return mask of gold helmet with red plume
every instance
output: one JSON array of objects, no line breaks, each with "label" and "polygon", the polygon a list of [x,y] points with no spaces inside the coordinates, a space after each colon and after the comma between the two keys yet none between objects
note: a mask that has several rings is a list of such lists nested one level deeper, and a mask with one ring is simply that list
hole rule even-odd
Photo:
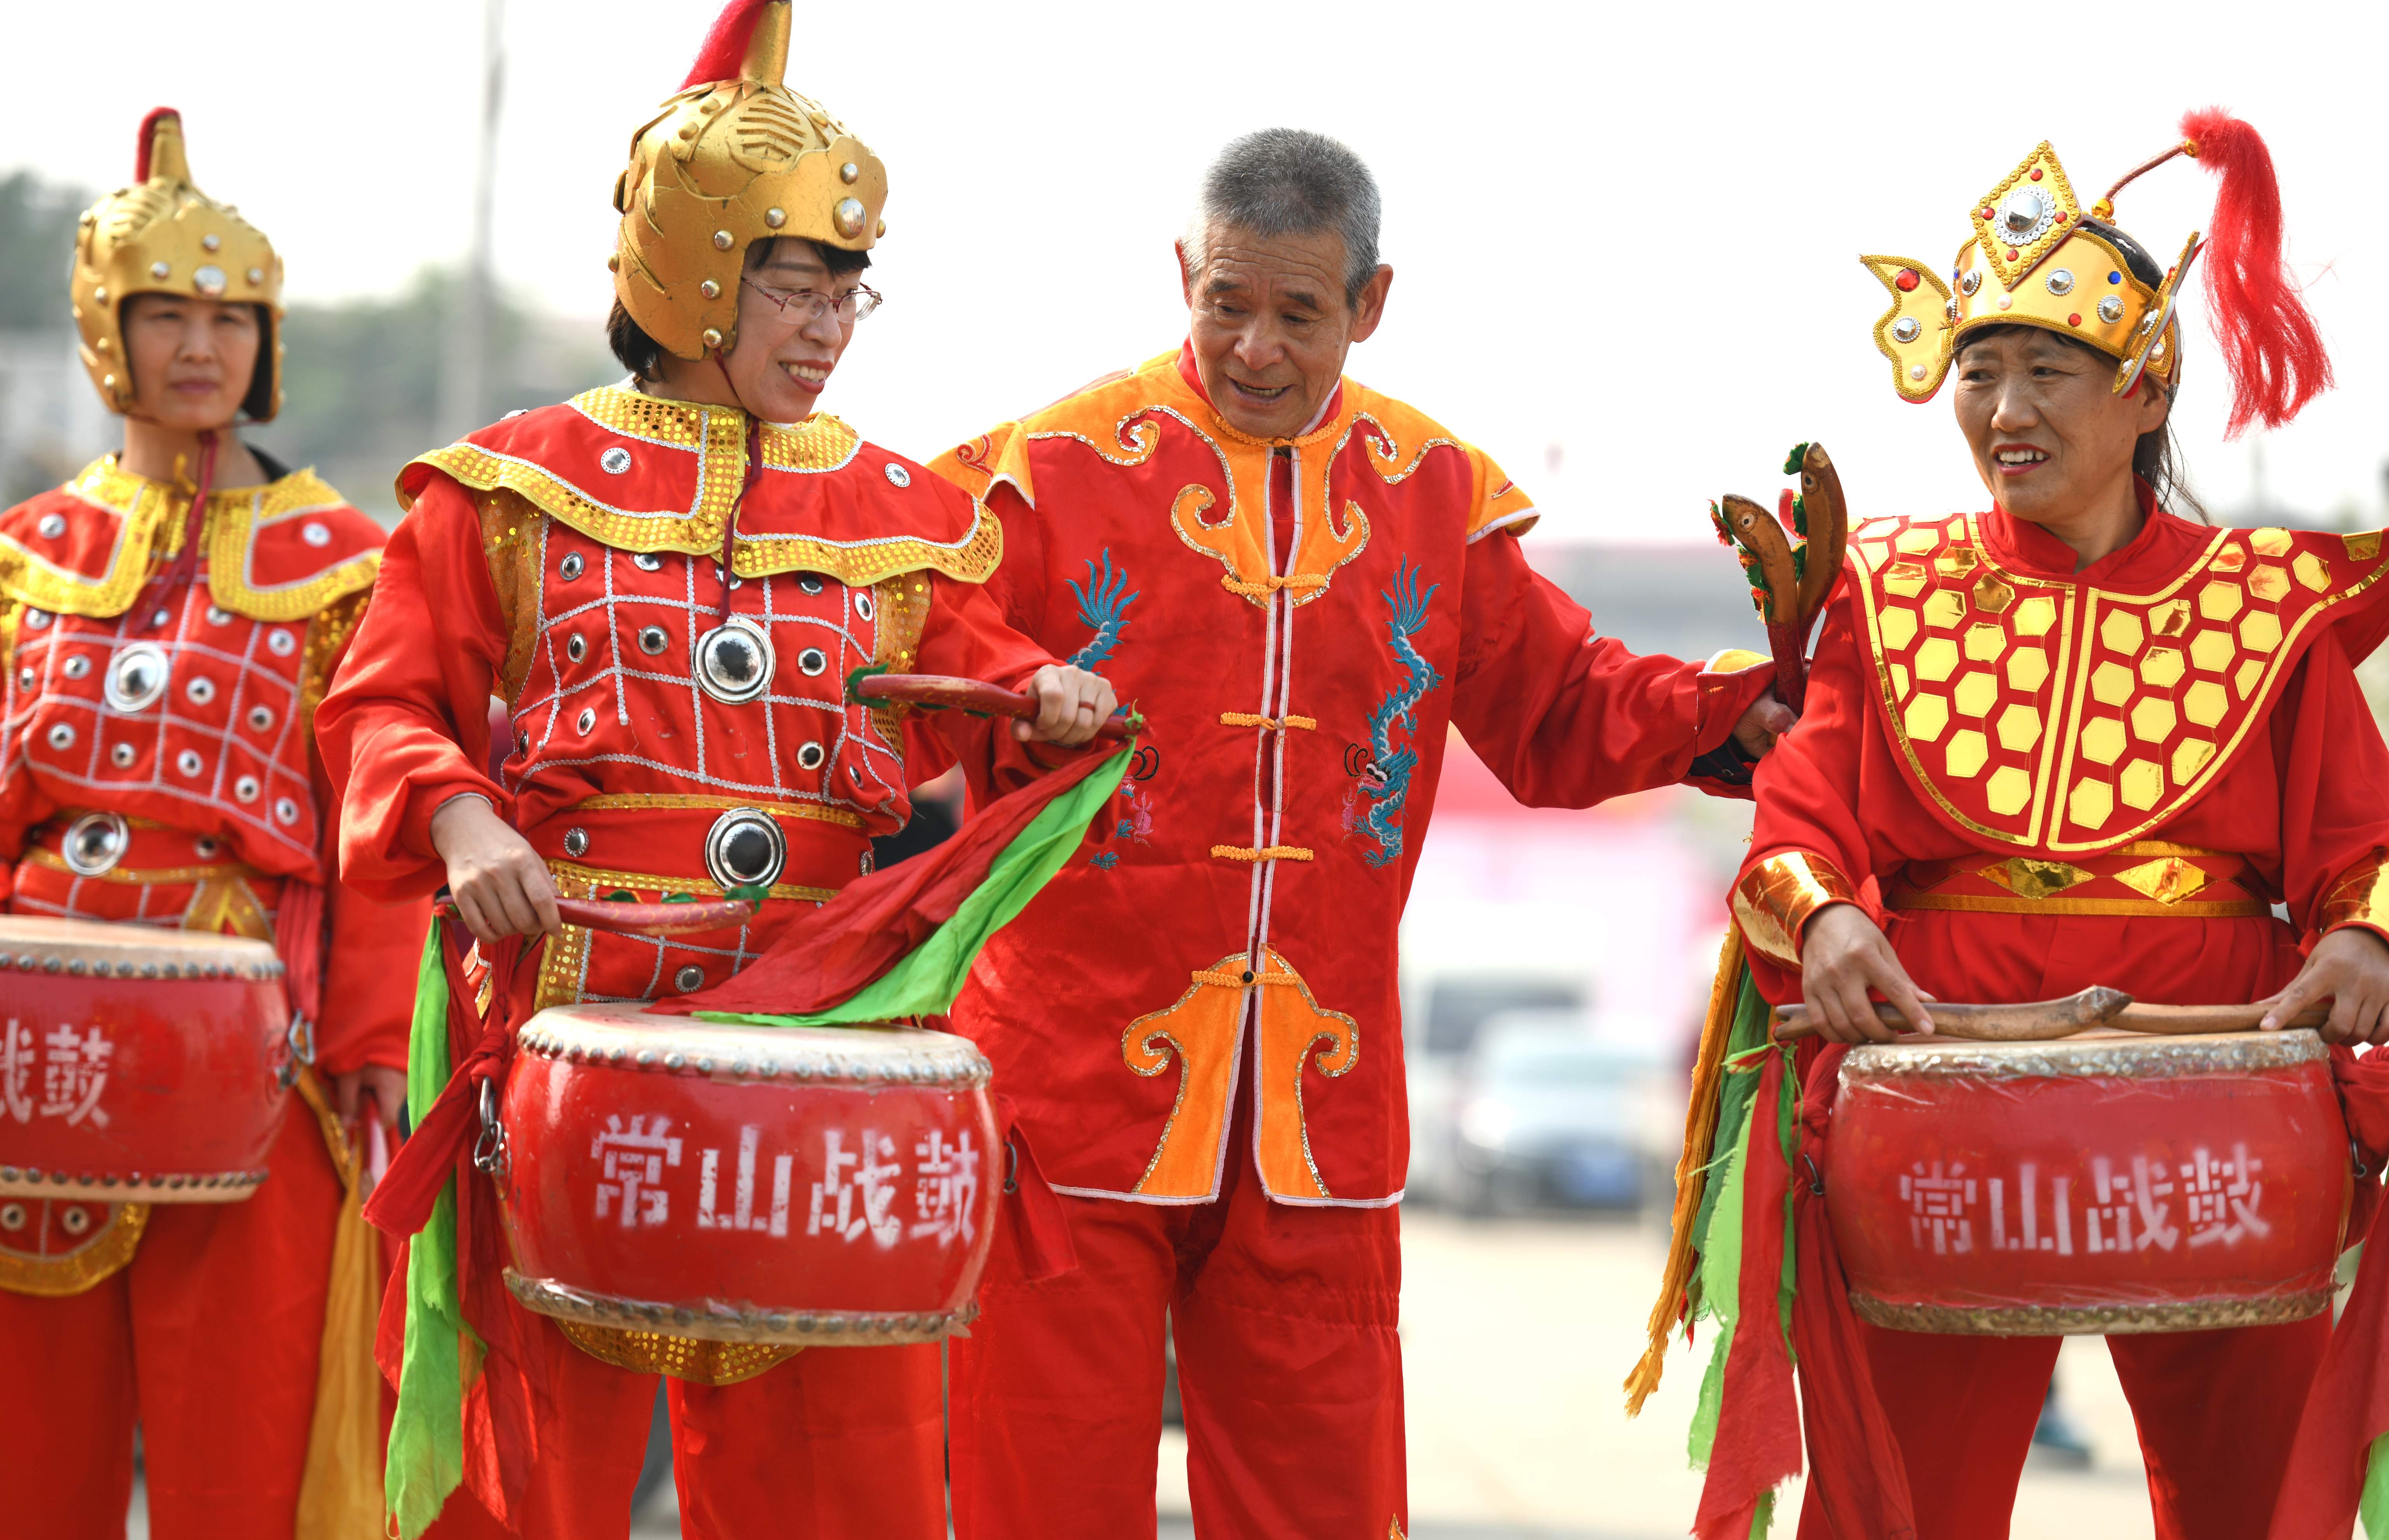
[{"label": "gold helmet with red plume", "polygon": [[[1936,394],[1965,333],[1990,325],[2024,325],[2053,330],[2119,360],[2113,388],[2118,395],[2132,390],[2144,372],[2173,385],[2180,366],[2177,302],[2191,268],[2204,256],[2210,320],[2232,377],[2235,392],[2227,432],[2234,436],[2253,420],[2277,428],[2332,381],[2326,350],[2282,258],[2279,190],[2268,150],[2252,126],[2215,108],[2186,114],[2178,143],[2124,175],[2086,211],[2049,144],[2043,143],[1971,210],[1974,233],[1961,248],[1947,284],[1926,263],[1894,256],[1860,258],[1891,292],[1894,303],[1874,326],[1878,347],[1895,363],[1895,385],[1903,399],[1919,403]],[[2114,224],[2114,197],[2128,183],[2178,155],[2196,159],[2220,180],[2211,235],[2191,233],[2173,265],[2160,273],[2142,248]]]},{"label": "gold helmet with red plume", "polygon": [[134,294],[148,292],[258,306],[263,325],[257,366],[242,407],[249,419],[262,422],[275,415],[280,404],[282,263],[263,234],[238,216],[234,207],[210,198],[192,183],[178,111],[161,107],[147,114],[140,128],[134,184],[99,199],[80,221],[71,283],[70,307],[81,336],[81,358],[107,405],[118,414],[131,411],[134,394],[121,323],[122,306]]},{"label": "gold helmet with red plume", "polygon": [[617,298],[640,328],[669,352],[692,361],[735,345],[739,282],[748,248],[757,240],[798,236],[848,250],[868,250],[885,229],[886,172],[880,160],[821,107],[783,84],[792,23],[789,0],[733,0],[715,23],[683,88],[633,137],[629,166],[617,182],[614,201],[622,217],[613,268]]}]

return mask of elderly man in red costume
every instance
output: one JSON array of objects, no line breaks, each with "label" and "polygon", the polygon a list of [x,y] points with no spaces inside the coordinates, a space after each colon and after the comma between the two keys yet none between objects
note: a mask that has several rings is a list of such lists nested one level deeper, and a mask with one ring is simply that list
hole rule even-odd
[{"label": "elderly man in red costume", "polygon": [[[343,873],[363,889],[397,897],[449,885],[462,918],[502,970],[516,935],[537,937],[502,984],[512,1022],[553,1004],[688,995],[722,983],[872,865],[872,836],[901,828],[909,813],[905,732],[894,716],[848,704],[848,676],[869,667],[970,677],[1036,694],[1041,713],[1020,735],[1082,744],[1114,707],[1108,688],[1010,630],[981,587],[1002,554],[1002,528],[975,500],[815,407],[875,293],[862,283],[888,186],[883,163],[823,108],[782,84],[793,21],[787,0],[736,0],[720,18],[683,88],[638,131],[614,200],[621,214],[611,342],[633,378],[503,421],[407,465],[399,483],[409,514],[392,539],[372,616],[322,716],[326,752],[348,791]],[[442,1530],[468,1534],[492,1516],[517,1534],[569,1540],[624,1534],[658,1373],[667,1375],[683,1521],[690,1535],[921,1540],[944,1534],[939,1354],[933,1344],[816,1351],[632,1330],[526,1312],[503,1284],[491,1184],[458,1183],[462,1313],[478,1368],[463,1390],[466,1445],[456,1452],[457,1406],[427,1422],[455,1338],[409,1337],[392,1443],[390,1496],[402,1534],[421,1534],[462,1476],[479,1503],[449,1502]],[[756,889],[768,892],[752,922],[663,938],[620,936],[558,923],[556,897],[666,901]],[[413,1242],[414,1306],[432,1302],[426,1233]],[[492,774],[489,701],[495,695],[513,724]],[[438,1081],[413,1087],[421,1117]]]},{"label": "elderly man in red costume", "polygon": [[344,1122],[359,1114],[395,1121],[403,1091],[409,965],[424,920],[364,900],[332,883],[337,807],[313,743],[314,710],[366,607],[383,534],[308,470],[290,471],[235,434],[281,406],[281,262],[261,232],[193,185],[178,114],[160,108],[142,122],[134,182],[83,215],[72,271],[72,303],[92,382],[124,422],[124,446],[61,487],[0,515],[0,843],[9,913],[223,932],[272,942],[292,965],[293,1010],[313,1021],[314,1067],[300,1077],[265,1179],[243,1203],[0,1202],[0,1531],[63,1539],[123,1535],[139,1426],[152,1532],[163,1540],[315,1534],[373,1521],[378,1410],[367,1365],[380,1262],[354,1210],[359,1161]]},{"label": "elderly man in red costume", "polygon": [[[1707,771],[1735,781],[1790,713],[1766,694],[1771,672],[1746,655],[1731,672],[1630,654],[1529,566],[1517,542],[1536,510],[1493,461],[1407,405],[1343,377],[1345,358],[1383,319],[1392,271],[1377,260],[1379,194],[1360,159],[1322,135],[1277,129],[1232,143],[1210,171],[1181,257],[1190,333],[1184,345],[963,446],[936,464],[1003,517],[1007,558],[989,588],[1016,626],[1112,681],[1150,716],[1141,768],[1121,790],[1113,841],[1066,869],[983,955],[953,1019],[989,1052],[1070,1214],[1080,1270],[1031,1284],[997,1251],[974,1337],[954,1350],[954,1476],[959,1534],[1104,1539],[1152,1533],[1167,1322],[1182,1378],[1196,1522],[1206,1535],[1387,1537],[1407,1524],[1399,1340],[1399,1204],[1408,1159],[1395,936],[1452,727],[1524,801],[1578,807]],[[968,761],[977,801],[1005,767]]]},{"label": "elderly man in red costume", "polygon": [[[2211,110],[2189,116],[2172,154],[2191,154],[2223,179],[2213,233],[2165,267],[2114,223],[2114,193],[2085,209],[2045,143],[1980,200],[1948,280],[1911,259],[1865,258],[1894,300],[1875,328],[1903,400],[1927,401],[1952,374],[1958,425],[1993,503],[1985,513],[1892,515],[1855,528],[1839,593],[1826,609],[1800,724],[1759,772],[1756,834],[1731,901],[1757,987],[1769,1002],[1801,1001],[1831,1045],[1890,1039],[1870,997],[1924,1031],[1942,1001],[2038,1001],[2102,984],[2153,1004],[2259,1003],[2268,1028],[2329,1000],[2326,1040],[2389,1040],[2389,909],[2383,909],[2389,757],[2352,670],[2389,629],[2382,536],[2217,528],[2189,517],[2166,423],[2186,375],[2176,302],[2195,261],[2204,261],[2215,324],[2235,386],[2231,426],[2283,424],[2330,379],[2321,342],[2284,269],[2271,159],[2249,125]],[[2060,1342],[2056,1336],[1968,1335],[1925,1313],[1844,1304],[1820,1200],[1870,1173],[1826,1159],[1816,1131],[1832,1114],[1845,1048],[1802,1054],[1802,1159],[1789,1183],[1769,1133],[1746,1134],[1742,1266],[1771,1304],[1784,1277],[1782,1215],[1797,1211],[1800,1292],[1790,1311],[1812,1464],[1802,1536],[2001,1537]],[[2158,1534],[2167,1540],[2240,1540],[2267,1534],[2303,1405],[2331,1331],[2327,1288],[2217,1320],[2218,1329],[2112,1335],[2107,1342],[2138,1423]],[[1800,1426],[1781,1331],[1732,1332],[1697,1534],[1744,1540],[1772,1483],[1799,1469]],[[2127,1246],[2171,1245],[2202,1220],[2163,1169]],[[1748,1120],[1775,1126],[1783,1055],[1768,1054]],[[2100,1330],[2102,1306],[2031,1306],[2050,1331]],[[2215,1225],[2185,1247],[2229,1276],[2237,1231]],[[2334,1142],[2321,1183],[2345,1181]]]}]

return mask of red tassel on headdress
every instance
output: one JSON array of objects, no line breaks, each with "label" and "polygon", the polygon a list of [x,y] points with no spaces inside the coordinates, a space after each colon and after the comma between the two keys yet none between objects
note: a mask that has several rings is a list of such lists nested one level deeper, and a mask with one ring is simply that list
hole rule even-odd
[{"label": "red tassel on headdress", "polygon": [[2333,382],[2325,346],[2283,260],[2280,194],[2269,151],[2253,126],[2216,108],[2186,113],[2180,132],[2198,147],[2191,153],[2221,179],[2214,218],[2204,250],[2211,323],[2231,375],[2234,395],[2226,437],[2235,437],[2253,420],[2273,429],[2291,420],[2310,399]]},{"label": "red tassel on headdress", "polygon": [[160,120],[170,118],[179,121],[179,110],[169,107],[157,107],[146,114],[140,125],[136,148],[136,162],[134,179],[135,184],[146,183],[149,178],[154,131]]},{"label": "red tassel on headdress", "polygon": [[729,0],[705,38],[697,57],[680,89],[684,90],[709,83],[738,79],[758,18],[771,0]]}]

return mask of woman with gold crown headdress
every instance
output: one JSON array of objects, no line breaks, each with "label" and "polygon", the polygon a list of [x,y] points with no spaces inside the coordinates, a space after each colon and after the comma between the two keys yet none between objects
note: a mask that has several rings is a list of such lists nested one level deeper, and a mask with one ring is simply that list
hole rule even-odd
[{"label": "woman with gold crown headdress", "polygon": [[[846,699],[849,677],[885,668],[970,677],[1037,697],[1023,740],[1084,744],[1115,706],[1102,680],[1056,661],[1003,624],[980,588],[1001,556],[1001,528],[977,502],[815,407],[876,294],[863,281],[888,187],[882,161],[823,108],[782,83],[793,21],[787,0],[736,0],[722,12],[683,87],[637,134],[613,197],[620,221],[609,337],[631,378],[493,425],[410,464],[374,610],[323,713],[322,742],[347,796],[342,874],[368,893],[419,897],[444,883],[490,966],[495,1059],[466,1057],[437,1014],[415,1027],[415,1133],[366,1212],[411,1241],[402,1343],[385,1337],[383,1365],[400,1385],[386,1489],[397,1534],[465,1533],[493,1519],[514,1533],[569,1540],[623,1534],[659,1374],[667,1386],[683,1524],[690,1534],[923,1538],[945,1534],[939,1346],[917,1332],[858,1352],[704,1337],[543,1294],[527,1310],[501,1253],[497,1189],[462,1163],[471,1142],[454,1087],[496,1087],[517,1025],[546,1007],[687,997],[722,985],[872,866],[871,837],[901,829],[910,813],[906,750],[918,728]],[[824,1228],[817,1182],[811,1246],[889,1244],[888,1204],[915,1190],[908,1150],[796,1167],[867,1205],[873,1223]],[[758,912],[659,941],[562,923],[558,898],[667,901],[754,894]],[[711,1215],[711,1152],[702,1196],[668,1190],[699,1165],[675,1139],[640,1213]],[[777,1157],[784,1210],[791,1156]],[[512,717],[493,733],[491,696]]]},{"label": "woman with gold crown headdress", "polygon": [[[1669,1287],[1654,1317],[1654,1354],[1628,1382],[1639,1405],[1670,1322],[1711,1314],[1723,1329],[1693,1441],[1709,1473],[1695,1533],[1739,1539],[1765,1529],[1774,1485],[1809,1462],[1803,1536],[2002,1537],[2062,1333],[2103,1331],[2137,1421],[2160,1537],[2261,1536],[2283,1488],[2293,1431],[2331,1334],[2328,1244],[2306,1283],[2235,1275],[2241,1246],[2306,1195],[2335,1215],[2348,1177],[2334,1126],[2315,1170],[2254,1170],[2225,1103],[2204,1114],[2222,1164],[2175,1166],[2111,1127],[2072,1126],[2064,1157],[2099,1155],[2097,1184],[2040,1181],[2033,1165],[1833,1162],[1829,1139],[1860,1084],[1898,1032],[1986,1035],[1965,1013],[2007,1007],[2014,1032],[2048,1038],[2067,1025],[2029,1005],[2107,986],[2100,1009],[2221,1005],[2212,1023],[2257,1030],[2202,1054],[2324,1058],[2320,1045],[2265,1035],[2305,1015],[2332,1045],[2389,1042],[2389,756],[2352,670],[2389,632],[2382,535],[2212,528],[2181,490],[2167,420],[2188,374],[2176,302],[2200,265],[2233,391],[2230,428],[2280,426],[2331,380],[2322,343],[2286,272],[2270,155],[2250,125],[2212,109],[2188,115],[2177,145],[2115,185],[2184,154],[2220,176],[2214,228],[2163,266],[2114,223],[2114,191],[2085,209],[2046,143],[1971,207],[1972,232],[1949,269],[1898,257],[1863,258],[1893,299],[1874,331],[1904,401],[1928,401],[1954,373],[1957,425],[1992,502],[1987,512],[1891,515],[1856,527],[1818,638],[1802,722],[1757,772],[1755,835],[1731,897],[1735,926],[1705,1045]],[[1961,1252],[2057,1271],[2072,1303],[1985,1297],[1963,1310],[1862,1288],[1826,1214],[1895,1187],[1916,1217],[1884,1243],[1922,1269]],[[2206,1268],[2213,1291],[2177,1309],[2098,1292],[2137,1255]],[[1769,1006],[1795,1008],[1815,1035],[1795,1053],[1788,1025],[1769,1047]],[[1948,1063],[1980,1077],[2018,1061],[1978,1054]],[[1819,452],[1795,452],[1815,498]],[[2016,1138],[2025,1103],[2013,1101],[1998,1121]]]},{"label": "woman with gold crown headdress", "polygon": [[[92,383],[123,421],[123,450],[0,516],[0,860],[8,913],[233,934],[272,943],[288,965],[289,1005],[314,1039],[264,1179],[243,1203],[70,1201],[0,1187],[0,1483],[11,1534],[121,1536],[140,1429],[151,1531],[162,1538],[352,1534],[376,1521],[379,1407],[370,1355],[380,1282],[379,1247],[357,1214],[360,1149],[400,1114],[410,997],[404,976],[424,917],[362,898],[333,883],[335,809],[310,719],[365,608],[383,532],[308,470],[292,471],[238,436],[281,406],[282,263],[262,232],[193,185],[178,113],[160,108],[142,122],[134,181],[83,216],[72,267],[71,304]],[[12,1088],[52,1070],[14,1041],[0,1049]],[[19,1176],[0,1113],[0,1177]],[[23,1102],[31,1121],[70,1110]]]}]

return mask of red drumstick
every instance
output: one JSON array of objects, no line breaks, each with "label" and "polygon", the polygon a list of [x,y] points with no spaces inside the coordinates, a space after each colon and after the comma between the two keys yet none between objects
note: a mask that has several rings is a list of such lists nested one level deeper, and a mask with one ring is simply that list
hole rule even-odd
[{"label": "red drumstick", "polygon": [[[909,704],[934,709],[952,708],[985,716],[1033,720],[1039,710],[1033,694],[1012,692],[984,681],[946,676],[859,672],[849,680],[849,693],[851,699],[865,703]],[[1098,726],[1095,737],[1108,741],[1122,741],[1143,727],[1143,715],[1124,708]]]},{"label": "red drumstick", "polygon": [[[657,903],[556,898],[558,916],[568,924],[616,934],[659,936],[736,925],[759,912],[763,896],[761,889],[743,888],[719,900]],[[445,920],[458,918],[454,900],[443,891],[435,900],[435,913]]]}]

